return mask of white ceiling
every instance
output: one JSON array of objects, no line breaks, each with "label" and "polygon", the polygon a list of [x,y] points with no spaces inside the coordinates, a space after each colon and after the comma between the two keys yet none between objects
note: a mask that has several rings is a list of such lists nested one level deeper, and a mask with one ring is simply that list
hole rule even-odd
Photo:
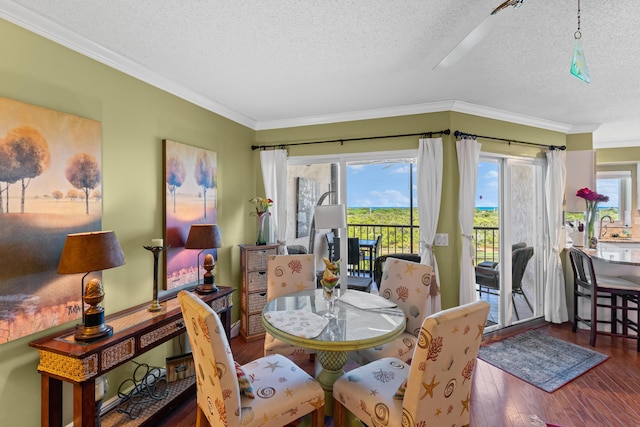
[{"label": "white ceiling", "polygon": [[504,0],[150,0],[0,0],[0,16],[57,42],[254,129],[264,129],[445,110],[461,111],[571,133],[594,132],[594,147],[640,145],[640,79],[634,75],[640,66],[640,0],[581,0],[581,28],[585,54],[592,81],[587,84],[569,74],[577,21],[577,0],[527,0],[518,10],[510,7],[489,18],[492,25],[487,36],[455,65],[434,69],[441,59]]}]

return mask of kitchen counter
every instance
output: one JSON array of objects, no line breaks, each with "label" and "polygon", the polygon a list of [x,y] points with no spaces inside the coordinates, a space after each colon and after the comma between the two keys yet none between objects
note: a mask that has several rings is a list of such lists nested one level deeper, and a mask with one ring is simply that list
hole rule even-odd
[{"label": "kitchen counter", "polygon": [[636,266],[640,266],[640,246],[637,248],[619,246],[613,243],[608,243],[601,241],[598,244],[596,249],[590,249],[585,251],[593,258],[611,264],[619,264]]},{"label": "kitchen counter", "polygon": [[616,238],[612,238],[606,237],[599,240],[600,243],[624,244],[631,243],[640,243],[640,238],[634,237],[622,238],[624,237]]}]

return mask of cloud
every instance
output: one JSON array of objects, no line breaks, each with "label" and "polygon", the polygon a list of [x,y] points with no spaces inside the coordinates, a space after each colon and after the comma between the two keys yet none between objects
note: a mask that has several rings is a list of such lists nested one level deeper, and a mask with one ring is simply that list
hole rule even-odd
[{"label": "cloud", "polygon": [[369,200],[373,203],[368,206],[362,206],[365,207],[405,207],[409,206],[410,198],[405,194],[399,191],[390,189],[389,190],[379,191],[371,191],[368,195],[372,198]]},{"label": "cloud", "polygon": [[390,169],[388,173],[391,174],[401,174],[408,175],[410,170],[409,165],[403,165],[401,166],[397,166]]},{"label": "cloud", "polygon": [[363,164],[348,164],[347,167],[348,168],[354,173],[358,173],[364,170],[367,165]]}]

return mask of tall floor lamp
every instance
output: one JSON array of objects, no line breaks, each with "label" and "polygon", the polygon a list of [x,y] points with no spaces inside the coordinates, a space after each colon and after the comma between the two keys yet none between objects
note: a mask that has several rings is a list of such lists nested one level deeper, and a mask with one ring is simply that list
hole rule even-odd
[{"label": "tall floor lamp", "polygon": [[[314,212],[311,222],[310,226],[309,241],[308,253],[313,254],[314,252],[316,228],[315,222],[316,224],[316,216]],[[326,192],[321,195],[317,202],[317,206],[315,207],[322,205],[323,202],[330,194],[335,193],[334,189]]]},{"label": "tall floor lamp", "polygon": [[[347,225],[346,216],[346,206],[342,204],[335,205],[319,205],[315,207],[315,229],[331,229],[346,230]],[[347,286],[347,273],[346,271],[348,262],[341,262],[340,269],[340,289],[342,292],[342,287],[344,283],[346,292]],[[347,254],[347,239],[343,237],[340,241],[340,254]]]}]

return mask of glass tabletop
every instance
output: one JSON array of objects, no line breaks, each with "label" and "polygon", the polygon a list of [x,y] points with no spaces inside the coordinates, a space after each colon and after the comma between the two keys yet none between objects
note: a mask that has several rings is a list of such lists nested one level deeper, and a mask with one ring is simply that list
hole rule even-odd
[{"label": "glass tabletop", "polygon": [[[284,341],[304,347],[318,350],[347,351],[373,347],[391,341],[405,330],[405,316],[402,310],[396,306],[388,307],[389,301],[379,296],[368,293],[352,290],[348,290],[343,297],[336,300],[335,309],[337,315],[336,319],[330,319],[327,325],[316,338],[301,338],[278,329],[263,316],[262,320],[266,330],[274,336]],[[329,308],[321,289],[296,292],[278,297],[267,303],[262,313],[293,310],[302,310],[321,315]]]}]

